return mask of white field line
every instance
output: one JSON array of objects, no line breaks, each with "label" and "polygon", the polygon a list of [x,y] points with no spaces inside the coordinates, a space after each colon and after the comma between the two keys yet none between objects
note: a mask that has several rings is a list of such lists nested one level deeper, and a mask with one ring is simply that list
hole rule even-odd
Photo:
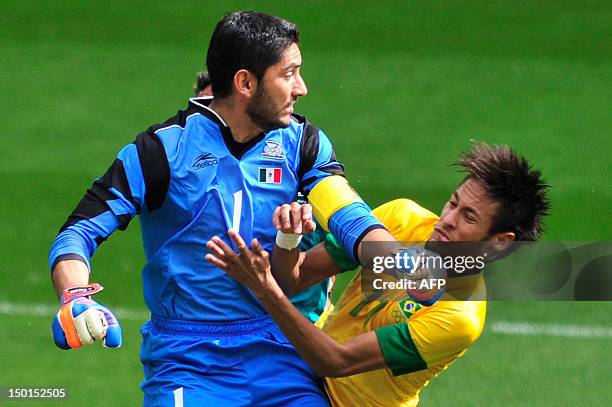
[{"label": "white field line", "polygon": [[[489,325],[489,329],[495,334],[510,335],[520,335],[525,336],[532,335],[539,335],[563,337],[586,338],[612,338],[612,327],[591,325],[550,324],[519,321],[494,321]],[[59,305],[14,303],[6,301],[0,301],[0,314],[7,314],[25,316],[43,316],[52,317],[59,309]],[[118,318],[123,319],[137,321],[144,321],[148,320],[150,315],[147,311],[121,308],[111,308]]]},{"label": "white field line", "polygon": [[516,335],[540,335],[563,337],[586,338],[612,338],[612,328],[604,326],[588,325],[552,324],[537,323],[518,321],[495,321],[490,326],[491,331],[497,334]]},{"label": "white field line", "polygon": [[[6,301],[0,301],[0,314],[7,314],[25,316],[45,316],[52,317],[60,310],[59,302],[57,305],[45,304],[36,304],[14,303]],[[149,319],[150,313],[146,311],[142,310],[127,309],[119,307],[117,308],[114,307],[110,309],[116,315],[119,320],[124,319],[138,321],[145,321]]]}]

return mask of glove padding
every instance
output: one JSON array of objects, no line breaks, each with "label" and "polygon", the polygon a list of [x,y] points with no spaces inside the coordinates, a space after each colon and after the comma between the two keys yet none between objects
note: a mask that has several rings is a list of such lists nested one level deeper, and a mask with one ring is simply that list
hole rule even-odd
[{"label": "glove padding", "polygon": [[52,328],[54,340],[57,346],[63,349],[72,349],[80,347],[84,344],[90,345],[96,340],[102,340],[104,347],[116,348],[120,347],[122,342],[122,333],[121,328],[116,318],[109,309],[93,301],[90,296],[103,290],[101,285],[94,283],[87,286],[70,288],[64,291],[62,298],[62,307],[53,319]]}]

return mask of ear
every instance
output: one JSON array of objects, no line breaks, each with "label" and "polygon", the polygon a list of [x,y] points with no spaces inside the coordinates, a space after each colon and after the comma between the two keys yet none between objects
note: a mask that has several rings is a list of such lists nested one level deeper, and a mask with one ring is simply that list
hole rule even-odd
[{"label": "ear", "polygon": [[240,69],[235,73],[234,78],[234,87],[237,94],[242,96],[246,98],[251,98],[255,93],[257,89],[258,83],[257,79],[254,74],[249,71],[245,69]]},{"label": "ear", "polygon": [[516,238],[515,233],[511,232],[504,232],[502,233],[498,233],[492,236],[489,242],[491,247],[498,253],[500,253],[504,251],[514,242]]}]

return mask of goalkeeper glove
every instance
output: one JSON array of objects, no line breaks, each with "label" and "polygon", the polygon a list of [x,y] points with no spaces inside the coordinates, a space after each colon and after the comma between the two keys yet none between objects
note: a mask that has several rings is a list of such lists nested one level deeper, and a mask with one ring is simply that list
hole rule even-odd
[{"label": "goalkeeper glove", "polygon": [[94,340],[103,340],[104,347],[116,348],[120,347],[122,342],[122,333],[121,328],[116,318],[109,309],[91,299],[91,295],[96,294],[104,289],[101,285],[94,283],[86,286],[72,288],[64,290],[62,297],[62,306],[54,318],[52,325],[53,336],[55,343],[59,348],[66,349],[78,348],[85,344],[91,345]]}]

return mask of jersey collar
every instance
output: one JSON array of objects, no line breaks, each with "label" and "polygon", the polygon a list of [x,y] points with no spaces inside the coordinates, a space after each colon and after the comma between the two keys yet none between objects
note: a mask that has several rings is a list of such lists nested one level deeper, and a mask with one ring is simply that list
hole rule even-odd
[{"label": "jersey collar", "polygon": [[240,143],[235,140],[233,136],[230,128],[217,112],[211,109],[209,105],[213,99],[212,95],[205,97],[195,97],[189,99],[190,104],[196,107],[199,112],[219,126],[226,146],[230,152],[236,159],[240,160],[245,152],[262,140],[266,136],[267,132],[263,132],[254,138],[245,143]]},{"label": "jersey collar", "polygon": [[195,97],[189,99],[190,104],[200,107],[201,113],[216,123],[221,127],[229,129],[228,125],[225,122],[215,111],[211,109],[208,105],[212,102],[213,98],[212,96],[207,96],[205,97]]}]

